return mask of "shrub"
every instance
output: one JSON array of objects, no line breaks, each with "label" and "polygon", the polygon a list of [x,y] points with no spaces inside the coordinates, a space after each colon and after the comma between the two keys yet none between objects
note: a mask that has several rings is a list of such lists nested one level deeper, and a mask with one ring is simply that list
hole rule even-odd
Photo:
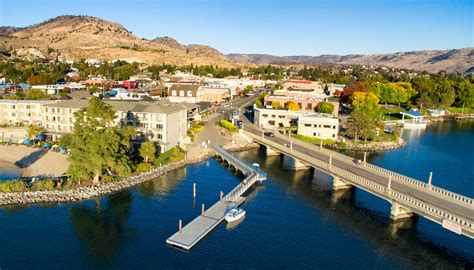
[{"label": "shrub", "polygon": [[155,159],[154,164],[156,166],[164,165],[168,163],[171,163],[179,161],[184,159],[185,155],[184,151],[180,148],[178,147],[174,147],[169,150],[161,154]]},{"label": "shrub", "polygon": [[145,172],[150,171],[152,167],[151,164],[147,163],[141,163],[137,166],[136,171],[137,173],[141,173]]},{"label": "shrub", "polygon": [[220,120],[219,122],[219,126],[220,126],[232,132],[233,132],[237,131],[237,127],[230,122],[226,120]]},{"label": "shrub", "polygon": [[24,191],[26,188],[23,182],[19,180],[8,180],[6,181],[0,181],[0,191],[3,192],[13,192]]},{"label": "shrub", "polygon": [[34,183],[32,187],[30,188],[33,190],[51,190],[55,188],[55,184],[53,180],[49,179],[43,179],[45,180],[40,180]]}]

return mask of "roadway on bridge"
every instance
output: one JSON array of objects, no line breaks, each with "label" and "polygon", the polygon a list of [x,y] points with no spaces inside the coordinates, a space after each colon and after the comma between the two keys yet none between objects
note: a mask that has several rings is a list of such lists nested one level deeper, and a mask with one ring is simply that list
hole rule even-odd
[{"label": "roadway on bridge", "polygon": [[[396,177],[392,177],[391,188],[395,191],[406,194],[425,202],[445,211],[448,211],[460,217],[472,221],[474,214],[474,206],[459,202],[449,197],[433,192],[428,189],[406,183]],[[324,150],[320,150],[319,147],[293,138],[292,151],[285,144],[290,145],[290,139],[287,137],[275,132],[275,137],[269,137],[265,136],[265,139],[269,139],[273,142],[278,144],[280,148],[273,150],[282,151],[284,154],[292,156],[292,152],[307,155],[309,159],[313,158],[328,163],[329,161],[329,153],[332,151]],[[386,186],[388,185],[388,175],[373,170],[362,165],[357,165],[349,159],[340,159],[335,152],[332,156],[332,166],[342,169],[379,184]],[[262,130],[243,117],[244,121],[244,130],[260,137],[262,136]],[[325,168],[319,168],[326,172]],[[306,160],[299,160],[304,163]]]}]

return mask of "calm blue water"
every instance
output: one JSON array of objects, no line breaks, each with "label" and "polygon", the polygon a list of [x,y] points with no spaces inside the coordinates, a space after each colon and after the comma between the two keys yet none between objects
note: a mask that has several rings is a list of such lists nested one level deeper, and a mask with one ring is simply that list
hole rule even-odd
[{"label": "calm blue water", "polygon": [[[243,222],[232,228],[223,224],[189,253],[165,246],[165,240],[176,231],[179,218],[187,223],[199,214],[202,202],[207,206],[218,200],[220,190],[229,191],[241,180],[213,159],[184,168],[130,190],[81,203],[4,208],[0,210],[0,269],[46,268],[51,269],[115,268],[182,269],[243,269],[413,269],[460,269],[474,261],[474,241],[445,230],[438,225],[421,218],[404,223],[393,224],[389,218],[390,204],[360,190],[334,194],[331,190],[331,179],[326,175],[308,170],[295,172],[282,169],[287,160],[276,157],[266,158],[262,151],[255,149],[238,154],[252,162],[258,162],[268,172],[269,180],[254,189],[243,206],[248,212]],[[371,156],[371,162],[420,178],[433,171],[435,184],[473,197],[472,142],[474,135],[472,122],[468,127],[450,123],[429,128],[420,134],[405,133],[410,142],[408,146],[399,150]],[[197,182],[198,194],[196,201],[192,196],[192,183]]]}]

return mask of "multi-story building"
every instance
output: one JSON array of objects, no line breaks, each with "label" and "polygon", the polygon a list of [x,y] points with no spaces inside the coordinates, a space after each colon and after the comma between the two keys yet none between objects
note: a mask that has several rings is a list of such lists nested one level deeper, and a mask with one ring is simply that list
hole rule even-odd
[{"label": "multi-story building", "polygon": [[198,84],[184,84],[178,83],[180,84],[174,84],[170,87],[168,91],[168,95],[169,101],[174,102],[179,102],[196,103],[201,102],[203,92],[199,90],[201,90],[201,86]]},{"label": "multi-story building", "polygon": [[42,124],[42,114],[43,106],[49,104],[54,104],[60,101],[46,100],[0,100],[0,123],[5,124],[14,125],[18,124],[29,125],[31,124],[40,125]]},{"label": "multi-story building", "polygon": [[200,102],[220,103],[230,98],[230,94],[231,92],[229,88],[215,87],[204,86],[199,90],[203,92],[200,96],[201,98]]},{"label": "multi-story building", "polygon": [[[112,106],[116,113],[115,124],[133,126],[137,132],[133,142],[139,142],[148,139],[158,144],[161,152],[165,151],[184,142],[187,135],[187,107],[177,104],[163,103],[143,101],[104,101]],[[88,100],[83,99],[77,100],[69,100],[58,103],[50,104],[45,105],[43,111],[43,126],[53,139],[57,139],[61,134],[72,132],[74,125],[74,113],[88,105]]]},{"label": "multi-story building", "polygon": [[302,111],[296,111],[276,109],[255,108],[254,120],[257,125],[265,129],[274,130],[282,129],[292,127],[297,128],[297,134],[314,137],[328,139],[337,139],[337,135],[339,131],[339,122],[338,118],[328,114],[310,113]]},{"label": "multi-story building", "polygon": [[298,125],[297,134],[325,139],[336,139],[339,131],[339,119],[328,114],[320,114],[316,113],[314,114],[303,115],[298,117]]}]

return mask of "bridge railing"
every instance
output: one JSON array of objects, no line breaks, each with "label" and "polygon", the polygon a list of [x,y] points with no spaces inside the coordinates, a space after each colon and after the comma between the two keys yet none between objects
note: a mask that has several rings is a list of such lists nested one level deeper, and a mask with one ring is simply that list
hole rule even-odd
[{"label": "bridge railing", "polygon": [[252,174],[247,177],[238,185],[228,193],[227,194],[224,198],[227,201],[232,202],[234,201],[240,196],[258,180],[258,178],[256,174]]},{"label": "bridge railing", "polygon": [[230,162],[237,168],[243,172],[247,175],[249,175],[253,173],[256,173],[260,179],[265,178],[266,178],[266,172],[265,172],[259,167],[255,166],[249,162],[243,159],[242,159],[235,154],[219,147],[211,146],[211,149],[217,154],[225,158]]},{"label": "bridge railing", "polygon": [[470,232],[474,234],[474,224],[469,220],[450,213],[433,206],[413,197],[403,194],[393,190],[389,191],[390,196],[395,198],[403,202],[408,205],[412,208],[416,209],[421,212],[428,213],[440,219],[446,219],[451,221],[463,227],[468,229]]},{"label": "bridge railing", "polygon": [[415,209],[422,213],[428,214],[435,217],[439,218],[441,223],[443,219],[447,219],[471,231],[474,231],[474,224],[469,220],[458,216],[446,211],[440,209],[430,204],[418,199],[390,189],[383,185],[375,183],[353,174],[345,171],[336,167],[334,167],[329,170],[343,177],[347,180],[354,183],[358,183],[361,188],[372,190],[375,194],[384,195],[389,198],[393,198],[400,202],[402,202],[406,205],[413,209]]},{"label": "bridge railing", "polygon": [[[377,172],[389,175],[410,184],[417,186],[421,188],[428,189],[438,194],[449,197],[462,203],[468,204],[474,207],[474,199],[461,195],[439,187],[434,186],[430,186],[426,183],[422,181],[400,174],[378,166],[366,162],[366,167]],[[352,162],[354,158],[329,150],[323,148],[323,152],[327,153],[328,155],[331,154],[335,157]],[[263,142],[263,138],[255,135],[256,134],[249,133],[249,134]]]},{"label": "bridge railing", "polygon": [[436,193],[440,194],[470,205],[474,205],[474,200],[471,198],[452,192],[442,188],[438,187],[432,185],[430,186],[426,183],[416,179],[385,169],[368,163],[367,162],[366,167],[385,174],[390,175],[408,183],[418,186],[422,188],[428,188],[432,191]]}]

